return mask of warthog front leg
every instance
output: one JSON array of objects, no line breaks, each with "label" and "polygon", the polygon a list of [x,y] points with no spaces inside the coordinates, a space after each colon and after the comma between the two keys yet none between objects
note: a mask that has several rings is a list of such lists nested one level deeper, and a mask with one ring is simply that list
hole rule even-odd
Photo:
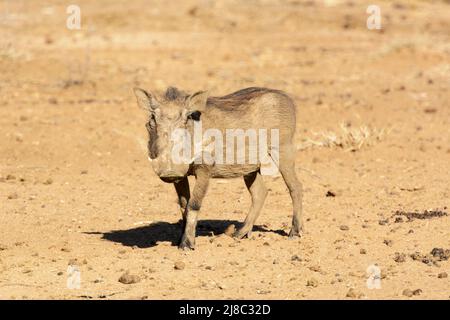
[{"label": "warthog front leg", "polygon": [[264,184],[261,174],[258,172],[254,172],[243,177],[247,187],[251,195],[252,201],[251,207],[243,225],[240,229],[235,232],[234,237],[241,238],[245,236],[250,236],[255,222],[261,210],[267,195],[267,189]]},{"label": "warthog front leg", "polygon": [[190,193],[189,182],[187,177],[184,177],[181,181],[174,183],[175,188],[178,196],[178,200],[182,217],[182,230],[184,230],[186,222],[186,219],[187,205],[189,201],[190,197]]},{"label": "warthog front leg", "polygon": [[179,248],[184,250],[195,249],[195,242],[197,219],[198,215],[201,205],[203,199],[206,194],[209,183],[210,176],[208,168],[201,167],[195,171],[196,181],[193,192],[192,196],[189,201],[187,206],[184,232],[182,236]]}]

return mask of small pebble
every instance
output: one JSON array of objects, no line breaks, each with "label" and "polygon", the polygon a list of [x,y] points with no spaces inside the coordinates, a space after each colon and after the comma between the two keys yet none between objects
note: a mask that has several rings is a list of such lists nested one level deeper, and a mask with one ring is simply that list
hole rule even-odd
[{"label": "small pebble", "polygon": [[422,291],[421,289],[417,289],[412,292],[414,296],[415,295],[419,295],[423,292]]},{"label": "small pebble", "polygon": [[394,259],[394,261],[398,263],[402,263],[405,262],[405,258],[406,258],[405,254],[396,252],[393,259]]},{"label": "small pebble", "polygon": [[11,200],[19,199],[18,198],[18,194],[14,192],[14,193],[9,194],[7,198]]},{"label": "small pebble", "polygon": [[404,296],[411,297],[413,296],[413,291],[409,289],[404,289],[402,293]]},{"label": "small pebble", "polygon": [[176,261],[174,264],[174,269],[177,270],[183,270],[185,267],[185,263],[181,261]]},{"label": "small pebble", "polygon": [[306,286],[311,287],[317,287],[319,283],[318,282],[315,278],[310,278],[312,279],[307,280],[307,282]]},{"label": "small pebble", "polygon": [[130,274],[129,271],[126,271],[119,279],[118,281],[124,284],[132,284],[140,282],[140,278],[139,276]]},{"label": "small pebble", "polygon": [[294,255],[291,257],[291,261],[302,261],[302,260],[298,255]]},{"label": "small pebble", "polygon": [[236,230],[235,225],[233,224],[231,224],[225,229],[224,234],[225,234],[231,237],[232,237]]},{"label": "small pebble", "polygon": [[383,242],[384,244],[388,246],[392,246],[393,245],[393,241],[388,239],[385,239]]},{"label": "small pebble", "polygon": [[350,288],[347,293],[346,296],[346,297],[351,298],[357,298],[361,295],[359,294],[352,288]]}]

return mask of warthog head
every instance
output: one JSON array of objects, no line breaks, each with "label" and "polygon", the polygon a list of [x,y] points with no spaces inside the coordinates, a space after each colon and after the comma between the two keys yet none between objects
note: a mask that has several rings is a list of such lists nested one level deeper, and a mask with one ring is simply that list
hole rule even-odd
[{"label": "warthog head", "polygon": [[173,154],[174,147],[182,145],[192,142],[185,139],[189,136],[182,134],[188,132],[191,138],[194,125],[194,121],[199,121],[201,116],[201,111],[206,107],[207,96],[207,92],[198,92],[192,95],[188,95],[175,88],[169,87],[163,97],[156,98],[156,96],[144,90],[137,88],[134,89],[138,104],[142,108],[148,111],[149,117],[146,126],[149,134],[148,149],[148,155],[155,173],[165,182],[176,182],[187,175],[193,159],[174,159]]}]

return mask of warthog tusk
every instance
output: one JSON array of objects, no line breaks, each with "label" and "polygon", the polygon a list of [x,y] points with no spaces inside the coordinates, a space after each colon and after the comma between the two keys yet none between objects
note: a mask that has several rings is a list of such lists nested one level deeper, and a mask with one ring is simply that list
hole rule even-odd
[{"label": "warthog tusk", "polygon": [[152,161],[152,160],[148,155],[148,159],[151,163]]}]

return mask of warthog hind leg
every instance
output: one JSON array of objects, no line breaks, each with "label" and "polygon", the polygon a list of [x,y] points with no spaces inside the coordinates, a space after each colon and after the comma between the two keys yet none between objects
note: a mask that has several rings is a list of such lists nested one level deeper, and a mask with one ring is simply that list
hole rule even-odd
[{"label": "warthog hind leg", "polygon": [[250,236],[255,222],[260,213],[261,210],[268,192],[265,186],[261,175],[259,171],[258,172],[254,172],[244,176],[244,180],[247,187],[251,195],[252,203],[248,214],[243,225],[240,229],[235,232],[233,236],[237,238],[249,237]]},{"label": "warthog hind leg", "polygon": [[289,191],[292,201],[293,206],[293,210],[292,227],[289,234],[289,238],[301,237],[304,230],[302,220],[302,185],[299,181],[296,174],[295,169],[295,155],[294,148],[288,145],[280,150],[279,162],[278,167],[281,174]]}]

